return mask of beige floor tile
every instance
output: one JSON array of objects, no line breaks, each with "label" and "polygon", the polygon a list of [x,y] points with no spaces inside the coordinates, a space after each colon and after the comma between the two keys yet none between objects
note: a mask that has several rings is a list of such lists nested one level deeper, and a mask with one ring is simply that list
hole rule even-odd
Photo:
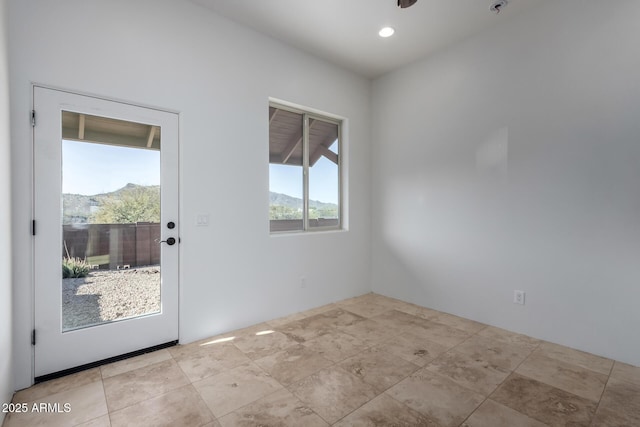
[{"label": "beige floor tile", "polygon": [[373,348],[385,351],[389,353],[397,355],[405,360],[422,367],[426,365],[442,353],[446,352],[448,348],[442,345],[428,340],[422,337],[409,333],[394,335],[383,341]]},{"label": "beige floor tile", "polygon": [[178,366],[174,360],[168,360],[121,374],[108,378],[103,381],[109,412],[114,411],[171,391],[188,384],[190,382]]},{"label": "beige floor tile", "polygon": [[303,345],[310,350],[333,362],[338,362],[363,351],[369,347],[357,338],[345,333],[336,331],[332,333],[324,335],[309,341],[304,342]]},{"label": "beige floor tile", "polygon": [[419,308],[417,305],[407,302],[396,299],[390,298],[386,298],[377,300],[377,304],[388,307],[391,309],[402,312],[412,315],[416,315]]},{"label": "beige floor tile", "polygon": [[407,314],[425,319],[433,316],[440,312],[434,310],[411,303],[398,300],[392,299],[385,297],[379,297],[383,300],[374,300],[377,304],[387,308],[389,310],[394,310],[402,312]]},{"label": "beige floor tile", "polygon": [[322,370],[289,387],[292,392],[304,403],[331,425],[376,396],[375,389],[355,376],[338,367],[334,366]]},{"label": "beige floor tile", "polygon": [[614,366],[611,373],[611,377],[617,379],[638,384],[640,384],[640,367],[636,367],[631,365],[620,362],[615,362]]},{"label": "beige floor tile", "polygon": [[568,363],[559,360],[537,355],[530,355],[518,368],[515,372],[563,390],[596,402],[600,399],[607,380],[607,375],[602,374]]},{"label": "beige floor tile", "polygon": [[428,370],[447,377],[460,385],[486,396],[495,390],[500,383],[506,379],[510,372],[491,363],[480,357],[474,357],[452,351],[443,354],[426,366]]},{"label": "beige floor tile", "polygon": [[334,425],[336,427],[386,427],[390,426],[421,427],[437,427],[438,426],[426,417],[384,394],[381,394],[344,418]]},{"label": "beige floor tile", "polygon": [[394,309],[377,316],[372,317],[370,320],[375,321],[384,326],[390,335],[393,336],[410,333],[422,337],[426,327],[432,323],[426,320]]},{"label": "beige floor tile", "polygon": [[422,369],[391,388],[385,393],[411,408],[419,412],[433,422],[443,427],[458,426],[485,400],[482,395],[465,388],[456,383],[448,378],[424,369]]},{"label": "beige floor tile", "polygon": [[266,330],[250,337],[242,337],[233,341],[233,344],[252,360],[258,359],[283,350],[287,348],[299,344],[282,333],[275,330]]},{"label": "beige floor tile", "polygon": [[360,300],[346,304],[337,303],[342,307],[350,311],[351,312],[366,318],[369,318],[383,313],[391,309],[389,308],[371,301],[364,300]]},{"label": "beige floor tile", "polygon": [[221,343],[201,347],[194,351],[175,358],[177,363],[188,378],[192,382],[214,375],[248,362],[250,359],[235,346],[229,343]]},{"label": "beige floor tile", "polygon": [[591,354],[563,346],[547,342],[542,342],[533,354],[540,355],[559,360],[591,370],[601,373],[608,376],[611,372],[613,364],[613,360]]},{"label": "beige floor tile", "polygon": [[90,421],[107,414],[107,407],[102,383],[98,381],[40,398],[28,403],[28,412],[22,413],[10,413],[2,426],[6,427],[43,426],[51,427],[66,426],[73,426]]},{"label": "beige floor tile", "polygon": [[216,418],[219,418],[231,412],[257,400],[282,388],[278,382],[252,362],[251,362],[194,383],[192,383]]},{"label": "beige floor tile", "polygon": [[192,385],[187,385],[164,394],[111,413],[110,415],[112,427],[158,427],[165,426],[198,427],[214,420],[213,415]]},{"label": "beige floor tile", "polygon": [[515,369],[530,355],[533,350],[530,345],[522,345],[516,342],[510,342],[500,341],[478,335],[474,335],[452,349],[459,353],[466,354],[472,357],[484,360],[492,365],[511,371]]},{"label": "beige floor tile", "polygon": [[308,427],[321,427],[330,426],[327,423],[286,389],[275,392],[269,395],[224,416],[219,420],[222,427],[243,427],[266,426],[299,427],[301,426]]},{"label": "beige floor tile", "polygon": [[212,344],[225,343],[232,343],[236,340],[245,337],[251,337],[260,332],[273,329],[267,322],[264,322],[248,326],[246,328],[236,329],[213,336],[202,339],[185,345],[180,345],[168,348],[172,356],[180,356],[182,348],[190,352],[189,348],[200,347],[205,347]]},{"label": "beige floor tile", "polygon": [[408,304],[404,302],[397,299],[374,293],[371,293],[362,297],[368,299],[366,300],[376,303],[376,304],[388,307],[392,309],[396,307],[404,307]]},{"label": "beige floor tile", "polygon": [[349,298],[336,302],[337,305],[347,305],[360,303],[365,302],[373,301],[376,297],[376,294],[370,292],[355,297]]},{"label": "beige floor tile", "polygon": [[571,426],[640,427],[640,368],[625,364],[377,294],[371,293],[186,344],[180,345],[43,383],[16,393],[13,402],[40,402],[72,405],[72,412],[8,414],[3,427],[41,426],[105,427],[131,425],[220,427],[269,425],[274,426],[348,426],[513,427]]},{"label": "beige floor tile", "polygon": [[427,319],[435,322],[459,329],[470,334],[474,334],[487,327],[487,325],[471,320],[466,319],[461,317],[446,313],[441,312],[437,312],[432,316]]},{"label": "beige floor tile", "polygon": [[253,336],[263,331],[271,330],[273,329],[271,325],[265,322],[239,329],[233,330],[213,336],[209,337],[184,345],[179,345],[167,348],[174,358],[180,357],[186,353],[190,353],[200,348],[223,343],[230,344],[241,338]]},{"label": "beige floor tile", "polygon": [[420,327],[426,327],[430,322],[427,320],[417,316],[399,310],[393,309],[376,316],[372,317],[372,319],[388,328],[396,333],[401,333],[406,332],[411,328]]},{"label": "beige floor tile", "polygon": [[162,349],[160,350],[116,362],[101,366],[100,370],[103,378],[108,378],[123,373],[147,366],[163,361],[171,359],[172,357],[170,353],[167,349]]},{"label": "beige floor tile", "polygon": [[307,317],[311,317],[340,307],[335,303],[331,303],[321,306],[301,312],[301,313],[305,318]]},{"label": "beige floor tile", "polygon": [[508,407],[489,399],[484,402],[467,420],[461,427],[544,427],[547,425]]},{"label": "beige floor tile", "polygon": [[600,402],[594,422],[594,426],[609,426],[613,427],[628,426],[640,426],[640,383],[632,383],[614,378],[610,378],[604,393]]},{"label": "beige floor tile", "polygon": [[235,340],[235,336],[229,336],[225,334],[211,337],[210,337],[187,344],[182,344],[171,347],[167,349],[173,358],[177,360],[182,357],[196,352],[203,348],[217,345],[230,344]]},{"label": "beige floor tile", "polygon": [[74,427],[111,427],[111,424],[109,415],[107,414],[81,424],[79,424]]},{"label": "beige floor tile", "polygon": [[367,319],[363,321],[346,327],[338,328],[341,331],[357,338],[369,346],[374,346],[394,335],[395,332],[391,330],[387,327],[371,319]]},{"label": "beige floor tile", "polygon": [[532,379],[515,374],[511,374],[509,378],[491,395],[491,399],[550,426],[589,426],[596,409],[596,403],[592,401]]},{"label": "beige floor tile", "polygon": [[409,329],[408,332],[419,336],[442,345],[448,348],[451,348],[463,342],[470,337],[470,334],[462,330],[434,322],[429,322],[419,328]]},{"label": "beige floor tile", "polygon": [[100,368],[94,368],[52,380],[40,383],[26,389],[18,391],[13,398],[13,403],[20,403],[33,401],[40,398],[85,385],[101,380]]},{"label": "beige floor tile", "polygon": [[276,328],[275,330],[284,334],[291,339],[299,343],[301,343],[335,331],[335,328],[328,323],[328,319],[321,314],[318,314],[296,321],[291,322]]},{"label": "beige floor tile", "polygon": [[168,348],[167,350],[171,355],[176,360],[182,356],[196,352],[200,349],[202,344],[207,341],[203,340],[198,341],[187,344],[179,344],[175,346]]},{"label": "beige floor tile", "polygon": [[392,310],[372,318],[375,321],[387,327],[395,334],[404,334],[409,333],[429,340],[450,348],[466,340],[471,334],[456,328],[428,320],[420,317],[396,310]]},{"label": "beige floor tile", "polygon": [[327,325],[334,327],[346,327],[357,323],[366,319],[364,317],[356,314],[340,307],[320,314],[327,319]]},{"label": "beige floor tile", "polygon": [[267,322],[263,322],[255,325],[251,325],[247,327],[231,331],[218,337],[234,338],[227,342],[234,342],[242,338],[251,337],[255,336],[265,331],[274,330]]},{"label": "beige floor tile", "polygon": [[271,320],[267,321],[266,323],[270,325],[273,328],[275,328],[291,322],[303,319],[305,316],[301,313],[297,312],[292,314]]},{"label": "beige floor tile", "polygon": [[376,349],[368,349],[340,363],[339,366],[374,387],[377,392],[381,393],[419,369],[418,366],[403,359],[398,356]]},{"label": "beige floor tile", "polygon": [[477,333],[477,335],[508,343],[513,343],[522,346],[526,346],[532,350],[536,348],[541,342],[541,341],[531,337],[491,326],[488,326]]},{"label": "beige floor tile", "polygon": [[255,361],[255,363],[268,373],[275,379],[285,386],[302,379],[334,363],[302,345],[299,344],[295,346]]},{"label": "beige floor tile", "polygon": [[444,313],[433,309],[419,306],[416,306],[414,313],[410,313],[418,317],[428,320],[437,316]]},{"label": "beige floor tile", "polygon": [[633,423],[629,423],[624,415],[614,411],[608,410],[598,410],[598,411],[589,427],[638,427],[638,422]]}]

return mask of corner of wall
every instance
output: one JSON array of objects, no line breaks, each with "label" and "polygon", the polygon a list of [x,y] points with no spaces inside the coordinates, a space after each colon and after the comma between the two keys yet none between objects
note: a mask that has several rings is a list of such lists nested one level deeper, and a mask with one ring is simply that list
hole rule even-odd
[{"label": "corner of wall", "polygon": [[[0,220],[2,234],[6,237],[0,243],[0,346],[3,350],[4,355],[0,360],[0,402],[10,402],[14,391],[13,371],[12,316],[11,245],[11,223],[10,184],[11,180],[10,167],[9,105],[8,96],[4,96],[0,103]],[[0,19],[2,31],[0,33],[0,90],[5,93],[9,92],[8,72],[7,25],[7,0],[0,0]],[[5,413],[0,413],[0,424],[4,418]]]}]

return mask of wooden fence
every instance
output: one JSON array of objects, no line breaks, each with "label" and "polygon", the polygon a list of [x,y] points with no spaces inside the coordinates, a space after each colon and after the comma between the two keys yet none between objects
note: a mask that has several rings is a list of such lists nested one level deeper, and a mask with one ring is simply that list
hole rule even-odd
[{"label": "wooden fence", "polygon": [[88,263],[101,269],[110,269],[131,268],[139,266],[156,265],[160,264],[160,244],[156,242],[160,237],[160,223],[135,223],[133,224],[72,224],[63,226],[63,256],[66,256],[68,251],[69,256],[86,259]]},{"label": "wooden fence", "polygon": [[[273,232],[290,231],[303,230],[303,220],[270,220],[270,231]],[[322,218],[318,219],[309,219],[309,228],[320,227],[335,227],[339,224],[338,219],[325,219]]]}]

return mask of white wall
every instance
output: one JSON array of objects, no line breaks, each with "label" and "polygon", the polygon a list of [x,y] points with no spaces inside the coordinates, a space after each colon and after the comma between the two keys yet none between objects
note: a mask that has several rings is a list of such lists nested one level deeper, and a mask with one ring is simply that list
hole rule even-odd
[{"label": "white wall", "polygon": [[[640,78],[640,1],[621,0],[614,3],[568,0],[548,4],[420,62],[380,78],[373,83],[373,291],[620,360],[640,365],[640,340],[636,339],[640,316]],[[526,291],[526,306],[512,303],[514,289]]]},{"label": "white wall", "polygon": [[[3,237],[0,241],[0,348],[4,354],[0,359],[0,404],[4,402],[10,402],[14,390],[12,345],[12,303],[11,270],[11,216],[10,203],[11,199],[10,186],[11,181],[10,166],[9,104],[8,54],[7,49],[7,6],[5,0],[0,0],[0,139],[0,233]],[[6,414],[0,412],[0,425]]]},{"label": "white wall", "polygon": [[[192,2],[157,0],[87,2],[83,1],[12,0],[10,10],[11,94],[13,154],[13,212],[18,221],[14,222],[16,355],[17,386],[27,387],[32,379],[29,334],[32,325],[31,242],[29,235],[31,172],[31,134],[27,116],[31,106],[31,82],[181,111],[181,213],[182,217],[180,341],[186,342],[370,291],[370,106],[370,82],[221,18]],[[268,96],[348,117],[348,139],[344,157],[348,178],[345,191],[349,217],[349,231],[300,236],[270,237],[268,230]],[[196,213],[211,213],[211,227],[195,227]],[[306,276],[306,289],[299,288],[299,279]]]}]

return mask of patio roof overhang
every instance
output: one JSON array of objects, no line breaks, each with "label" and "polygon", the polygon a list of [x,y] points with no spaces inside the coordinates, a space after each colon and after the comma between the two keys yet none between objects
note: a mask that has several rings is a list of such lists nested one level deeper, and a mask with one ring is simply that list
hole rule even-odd
[{"label": "patio roof overhang", "polygon": [[[294,165],[301,166],[303,161],[303,135],[302,114],[270,106],[269,111],[269,162],[273,164]],[[338,124],[314,118],[309,118],[309,165],[312,166],[323,156],[338,165],[338,154],[328,148],[338,139]]]},{"label": "patio roof overhang", "polygon": [[156,150],[160,150],[161,133],[161,129],[157,126],[79,113],[66,111],[62,111],[62,138],[67,140],[123,146]]}]

